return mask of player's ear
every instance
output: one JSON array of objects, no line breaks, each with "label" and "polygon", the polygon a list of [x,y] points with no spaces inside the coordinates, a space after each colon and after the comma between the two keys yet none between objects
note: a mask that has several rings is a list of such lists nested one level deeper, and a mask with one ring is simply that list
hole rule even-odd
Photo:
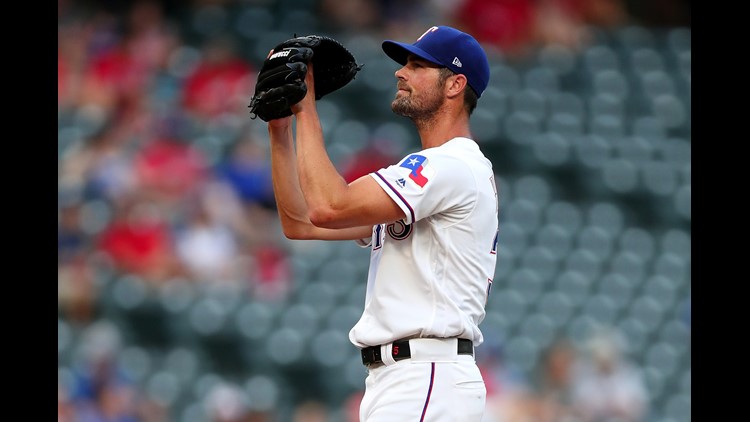
[{"label": "player's ear", "polygon": [[446,89],[446,94],[449,98],[453,98],[461,95],[464,89],[467,89],[468,83],[466,76],[462,74],[454,74],[449,77],[446,81],[445,87]]}]

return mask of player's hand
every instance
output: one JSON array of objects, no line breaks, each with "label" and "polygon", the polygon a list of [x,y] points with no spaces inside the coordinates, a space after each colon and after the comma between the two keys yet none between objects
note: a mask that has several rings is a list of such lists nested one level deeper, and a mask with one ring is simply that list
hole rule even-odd
[{"label": "player's hand", "polygon": [[299,102],[291,107],[292,112],[295,114],[309,107],[315,107],[315,88],[313,64],[311,61],[307,65],[307,71],[305,79],[305,83],[307,87],[307,92],[304,98]]}]

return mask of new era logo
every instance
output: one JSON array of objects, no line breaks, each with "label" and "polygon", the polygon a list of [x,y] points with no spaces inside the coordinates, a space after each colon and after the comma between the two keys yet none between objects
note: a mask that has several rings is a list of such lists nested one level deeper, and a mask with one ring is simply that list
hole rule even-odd
[{"label": "new era logo", "polygon": [[454,57],[452,64],[458,67],[462,67],[462,64],[458,57]]}]

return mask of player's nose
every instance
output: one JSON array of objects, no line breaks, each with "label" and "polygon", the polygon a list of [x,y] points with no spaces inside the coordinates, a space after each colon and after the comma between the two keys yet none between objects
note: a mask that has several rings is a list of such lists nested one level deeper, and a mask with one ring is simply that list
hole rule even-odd
[{"label": "player's nose", "polygon": [[402,67],[397,70],[396,70],[394,74],[396,78],[400,80],[404,80],[406,79],[405,72],[405,66],[402,66]]}]

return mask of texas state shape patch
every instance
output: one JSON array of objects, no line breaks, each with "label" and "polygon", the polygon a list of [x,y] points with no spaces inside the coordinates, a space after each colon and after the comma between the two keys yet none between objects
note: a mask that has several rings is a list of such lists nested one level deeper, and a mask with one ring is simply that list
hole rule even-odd
[{"label": "texas state shape patch", "polygon": [[428,159],[424,156],[417,154],[412,154],[399,165],[410,170],[409,178],[422,188],[424,188],[431,178],[434,176],[435,172],[433,168],[429,165]]}]

